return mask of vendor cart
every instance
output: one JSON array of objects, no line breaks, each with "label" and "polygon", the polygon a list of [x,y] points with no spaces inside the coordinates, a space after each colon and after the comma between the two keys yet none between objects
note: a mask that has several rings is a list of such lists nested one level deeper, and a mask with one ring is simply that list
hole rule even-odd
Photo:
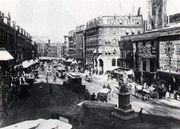
[{"label": "vendor cart", "polygon": [[101,89],[98,93],[97,96],[97,98],[98,100],[103,102],[107,102],[108,94],[110,93],[110,89],[106,88]]}]

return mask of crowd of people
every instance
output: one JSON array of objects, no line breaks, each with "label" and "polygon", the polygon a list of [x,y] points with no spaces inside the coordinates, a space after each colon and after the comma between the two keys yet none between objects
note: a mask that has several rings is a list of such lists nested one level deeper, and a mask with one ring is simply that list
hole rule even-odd
[{"label": "crowd of people", "polygon": [[17,100],[18,98],[22,98],[26,97],[29,91],[29,88],[33,85],[34,79],[34,74],[32,72],[32,68],[25,70],[21,67],[17,68],[15,68],[5,69],[6,70],[1,69],[1,76],[0,74],[1,81],[0,88],[1,86],[2,100],[2,108],[3,112],[2,115],[8,115],[7,110],[8,105],[9,105],[13,102]]}]

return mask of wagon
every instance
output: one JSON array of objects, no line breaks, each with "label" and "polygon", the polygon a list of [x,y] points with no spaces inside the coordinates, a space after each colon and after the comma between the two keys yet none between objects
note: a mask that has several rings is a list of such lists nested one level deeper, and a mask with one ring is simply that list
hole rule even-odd
[{"label": "wagon", "polygon": [[97,95],[97,99],[103,102],[105,102],[103,101],[107,102],[108,94],[110,93],[110,89],[106,88],[104,88],[100,90]]},{"label": "wagon", "polygon": [[153,98],[159,98],[159,96],[158,92],[153,89],[154,90],[150,89],[141,89],[135,88],[135,95],[138,97],[143,97],[141,98],[145,101],[151,100]]},{"label": "wagon", "polygon": [[63,84],[65,87],[70,89],[74,91],[79,93],[83,91],[84,89],[85,91],[85,87],[86,86],[82,85],[82,77],[81,79],[80,75],[73,73],[67,73],[64,81]]},{"label": "wagon", "polygon": [[88,75],[86,75],[85,78],[86,81],[90,82],[94,81],[93,80],[92,76]]}]

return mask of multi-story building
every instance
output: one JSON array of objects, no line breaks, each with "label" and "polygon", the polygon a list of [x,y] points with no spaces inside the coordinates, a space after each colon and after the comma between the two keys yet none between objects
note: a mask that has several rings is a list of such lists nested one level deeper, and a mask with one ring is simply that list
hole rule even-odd
[{"label": "multi-story building", "polygon": [[143,19],[141,15],[137,16],[101,16],[87,22],[85,33],[85,42],[86,62],[87,64],[92,63],[97,72],[103,73],[119,67],[120,65],[120,56],[124,52],[120,52],[119,49],[118,42],[121,41],[121,36],[126,35],[131,35],[143,33],[144,29],[143,28]]},{"label": "multi-story building", "polygon": [[58,57],[57,54],[58,56],[57,49],[58,49],[57,46],[58,48],[57,43],[52,43],[50,44],[49,45],[49,50],[47,56],[50,57]]},{"label": "multi-story building", "polygon": [[57,45],[57,57],[61,57],[61,49],[62,43],[58,42]]},{"label": "multi-story building", "polygon": [[36,41],[37,43],[38,49],[38,53],[39,57],[47,57],[50,50],[50,40],[48,40],[48,42],[41,40]]},{"label": "multi-story building", "polygon": [[37,43],[38,49],[38,53],[39,57],[44,57],[46,52],[45,53],[46,49],[46,44],[44,43]]},{"label": "multi-story building", "polygon": [[68,36],[64,36],[64,42],[61,46],[61,57],[65,58],[68,57]]},{"label": "multi-story building", "polygon": [[75,30],[71,30],[73,31],[69,31],[68,38],[68,54],[70,58],[74,58],[75,60],[76,56],[76,48],[75,35]]},{"label": "multi-story building", "polygon": [[[121,41],[120,44],[127,43],[133,48],[131,52],[132,54],[133,52],[133,57],[131,57],[131,60],[134,60],[134,65],[130,68],[134,69],[136,77],[136,81],[139,82],[147,82],[145,83],[150,84],[152,83],[155,76],[156,74],[157,79],[159,82],[164,83],[168,90],[170,85],[172,90],[178,89],[180,80],[179,78],[180,76],[179,72],[180,70],[179,64],[180,65],[180,34],[179,35],[180,29],[180,24],[176,22],[177,23],[172,23],[173,19],[170,20],[172,20],[168,27],[163,28],[150,31],[143,34],[137,35],[127,36],[123,36]],[[128,61],[125,62],[128,63]]]},{"label": "multi-story building", "polygon": [[42,41],[40,42],[42,43],[37,43],[38,49],[38,55],[41,57],[58,57],[58,53],[59,49],[58,51],[59,47],[59,43],[51,43],[49,39],[48,42]]},{"label": "multi-story building", "polygon": [[76,43],[76,60],[79,61],[83,61],[84,63],[85,59],[85,51],[83,50],[85,50],[84,46],[85,48],[84,34],[85,26],[83,25],[76,27],[75,41]]},{"label": "multi-story building", "polygon": [[167,14],[166,10],[167,0],[148,0],[148,24],[147,29],[150,30],[155,29],[159,29],[164,27],[167,26],[168,21],[167,18]]},{"label": "multi-story building", "polygon": [[9,64],[13,66],[14,65],[19,64],[23,61],[25,60],[29,60],[34,58],[37,57],[37,48],[36,44],[32,42],[32,39],[29,33],[27,33],[24,29],[17,25],[16,24],[15,22],[11,20],[10,14],[7,16],[4,15],[4,13],[0,12],[0,46],[1,48],[5,48],[14,58]]}]

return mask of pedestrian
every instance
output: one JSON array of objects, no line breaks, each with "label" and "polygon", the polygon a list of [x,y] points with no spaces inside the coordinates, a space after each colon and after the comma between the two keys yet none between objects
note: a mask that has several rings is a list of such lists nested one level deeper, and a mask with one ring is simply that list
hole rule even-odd
[{"label": "pedestrian", "polygon": [[94,101],[96,100],[96,96],[94,92],[91,96],[91,100]]},{"label": "pedestrian", "polygon": [[53,90],[51,85],[49,85],[49,94],[52,95],[53,94]]},{"label": "pedestrian", "polygon": [[53,80],[55,83],[56,81],[56,75],[54,75]]},{"label": "pedestrian", "polygon": [[142,123],[144,123],[143,112],[142,114],[143,109],[142,107],[138,113],[138,115]]},{"label": "pedestrian", "polygon": [[162,83],[162,97],[165,98],[166,96],[166,92],[167,90],[164,83]]},{"label": "pedestrian", "polygon": [[48,84],[48,73],[46,76],[46,81]]},{"label": "pedestrian", "polygon": [[6,116],[8,116],[7,109],[7,98],[8,86],[5,82],[3,78],[2,80],[2,117],[5,113]]},{"label": "pedestrian", "polygon": [[90,94],[86,93],[84,99],[85,100],[89,100],[89,95]]},{"label": "pedestrian", "polygon": [[134,96],[135,95],[137,98],[138,89],[137,88],[137,84],[135,84]]}]

